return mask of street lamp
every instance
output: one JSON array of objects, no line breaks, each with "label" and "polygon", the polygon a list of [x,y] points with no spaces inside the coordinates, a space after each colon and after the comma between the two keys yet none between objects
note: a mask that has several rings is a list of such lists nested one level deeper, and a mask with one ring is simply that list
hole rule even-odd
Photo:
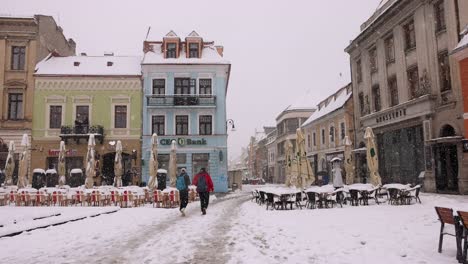
[{"label": "street lamp", "polygon": [[235,131],[235,126],[234,121],[233,119],[229,119],[226,121],[227,125],[227,126],[231,126],[231,131]]}]

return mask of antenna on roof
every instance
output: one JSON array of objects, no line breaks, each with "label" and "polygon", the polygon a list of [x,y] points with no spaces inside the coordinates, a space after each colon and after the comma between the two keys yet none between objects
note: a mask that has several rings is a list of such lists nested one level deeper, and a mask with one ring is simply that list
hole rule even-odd
[{"label": "antenna on roof", "polygon": [[146,40],[147,40],[150,32],[151,26],[149,26],[148,29],[145,39]]}]

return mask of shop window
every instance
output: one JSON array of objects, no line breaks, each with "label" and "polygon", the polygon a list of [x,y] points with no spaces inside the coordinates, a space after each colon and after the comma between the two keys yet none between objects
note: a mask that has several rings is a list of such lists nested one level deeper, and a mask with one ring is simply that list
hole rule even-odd
[{"label": "shop window", "polygon": [[62,106],[51,105],[49,109],[49,128],[52,129],[56,129],[61,128],[62,116]]},{"label": "shop window", "polygon": [[25,53],[26,47],[22,46],[12,46],[11,68],[11,70],[24,70],[25,68]]}]

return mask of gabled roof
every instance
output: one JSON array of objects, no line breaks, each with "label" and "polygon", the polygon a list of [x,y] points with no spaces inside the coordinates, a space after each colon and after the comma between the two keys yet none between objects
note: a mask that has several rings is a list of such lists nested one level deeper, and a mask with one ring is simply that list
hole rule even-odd
[{"label": "gabled roof", "polygon": [[187,36],[190,37],[200,37],[198,33],[194,30]]},{"label": "gabled roof", "polygon": [[172,30],[166,34],[165,37],[174,37],[178,38],[177,34]]},{"label": "gabled roof", "polygon": [[69,75],[92,76],[104,76],[108,75],[113,76],[141,76],[141,57],[135,56],[80,56],[58,57],[50,55],[37,64],[35,75]]}]

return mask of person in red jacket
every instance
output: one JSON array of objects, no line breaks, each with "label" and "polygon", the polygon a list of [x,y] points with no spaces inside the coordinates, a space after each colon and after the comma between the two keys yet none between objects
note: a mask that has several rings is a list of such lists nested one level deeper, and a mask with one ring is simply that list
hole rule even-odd
[{"label": "person in red jacket", "polygon": [[196,174],[193,180],[193,185],[197,186],[197,191],[199,195],[200,199],[201,209],[203,215],[205,215],[209,202],[209,193],[214,191],[213,183],[210,175],[207,173],[205,168],[201,168],[200,173]]}]

